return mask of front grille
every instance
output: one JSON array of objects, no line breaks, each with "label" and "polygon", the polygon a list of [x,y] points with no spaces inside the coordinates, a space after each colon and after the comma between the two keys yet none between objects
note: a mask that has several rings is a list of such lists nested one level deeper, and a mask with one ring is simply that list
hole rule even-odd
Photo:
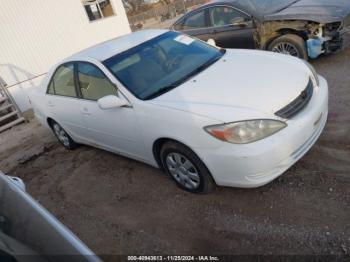
[{"label": "front grille", "polygon": [[307,86],[305,90],[303,90],[299,96],[289,104],[275,113],[275,115],[276,115],[282,118],[289,119],[293,117],[298,114],[298,113],[304,109],[311,99],[313,94],[313,84],[311,80],[312,79],[310,79]]}]

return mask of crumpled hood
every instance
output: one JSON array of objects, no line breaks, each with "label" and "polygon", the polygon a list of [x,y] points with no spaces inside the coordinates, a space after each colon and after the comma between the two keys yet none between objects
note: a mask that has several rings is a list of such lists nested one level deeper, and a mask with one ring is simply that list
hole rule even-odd
[{"label": "crumpled hood", "polygon": [[239,112],[249,112],[250,117],[263,117],[268,116],[273,117],[275,112],[284,107],[301,94],[306,87],[310,77],[310,71],[306,65],[298,59],[293,57],[264,51],[242,50],[232,50],[228,49],[224,57],[196,76],[182,85],[148,102],[157,105],[180,110],[226,122],[233,121],[235,117],[239,117]]},{"label": "crumpled hood", "polygon": [[346,26],[350,24],[350,0],[302,0],[277,13],[268,15],[265,16],[265,20],[277,20],[281,19],[286,20],[291,19],[312,21],[320,23],[344,22]]}]

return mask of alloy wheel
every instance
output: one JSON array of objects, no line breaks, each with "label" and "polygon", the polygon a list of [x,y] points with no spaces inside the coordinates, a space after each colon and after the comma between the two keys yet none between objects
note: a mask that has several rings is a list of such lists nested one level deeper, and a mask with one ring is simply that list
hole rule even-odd
[{"label": "alloy wheel", "polygon": [[289,55],[296,57],[299,57],[299,52],[297,48],[297,47],[290,43],[286,42],[280,42],[272,48],[272,51],[278,53]]}]

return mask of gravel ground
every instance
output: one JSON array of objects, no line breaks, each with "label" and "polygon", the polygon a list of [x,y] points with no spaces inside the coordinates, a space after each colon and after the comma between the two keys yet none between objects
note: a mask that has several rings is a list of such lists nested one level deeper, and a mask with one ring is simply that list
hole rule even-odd
[{"label": "gravel ground", "polygon": [[214,193],[207,195],[194,195],[179,190],[168,177],[158,170],[141,163],[100,150],[84,146],[74,151],[67,151],[57,143],[51,132],[43,128],[34,119],[29,123],[18,126],[0,135],[0,169],[11,175],[20,177],[25,181],[28,191],[93,250],[98,254],[243,254],[275,254],[324,255],[335,254],[342,255],[350,253],[350,71],[350,46],[335,55],[322,57],[313,62],[319,73],[326,77],[330,86],[330,111],[328,124],[319,141],[306,156],[282,176],[269,185],[256,189],[218,188]]}]

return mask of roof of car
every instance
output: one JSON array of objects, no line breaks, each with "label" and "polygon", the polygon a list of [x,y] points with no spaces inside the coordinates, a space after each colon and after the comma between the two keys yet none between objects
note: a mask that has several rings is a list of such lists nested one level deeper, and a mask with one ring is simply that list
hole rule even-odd
[{"label": "roof of car", "polygon": [[[271,0],[264,0],[266,1],[258,0],[210,0],[210,1],[193,10],[188,13],[194,12],[199,9],[209,7],[207,6],[220,5],[231,5],[248,14],[259,20],[264,20],[264,16],[270,14],[274,13],[276,10],[274,10],[275,4],[275,2],[280,2],[283,4],[284,3],[280,0],[276,0],[269,2]],[[293,0],[284,0],[288,2],[285,3],[293,3]],[[267,8],[261,8],[265,6]]]},{"label": "roof of car", "polygon": [[[250,0],[210,0],[210,1],[198,7],[187,13],[188,14],[195,12],[200,9],[215,5],[225,5],[225,4],[234,6],[235,7],[240,9],[240,10],[256,17],[260,17],[259,13],[253,8],[252,3],[250,3]],[[175,23],[181,20],[181,17],[180,19],[175,22]]]},{"label": "roof of car", "polygon": [[65,59],[64,61],[76,61],[83,60],[86,58],[92,58],[101,61],[103,61],[119,53],[121,53],[131,48],[141,44],[167,32],[169,30],[160,30],[143,30],[112,39],[98,44],[81,51]]}]

